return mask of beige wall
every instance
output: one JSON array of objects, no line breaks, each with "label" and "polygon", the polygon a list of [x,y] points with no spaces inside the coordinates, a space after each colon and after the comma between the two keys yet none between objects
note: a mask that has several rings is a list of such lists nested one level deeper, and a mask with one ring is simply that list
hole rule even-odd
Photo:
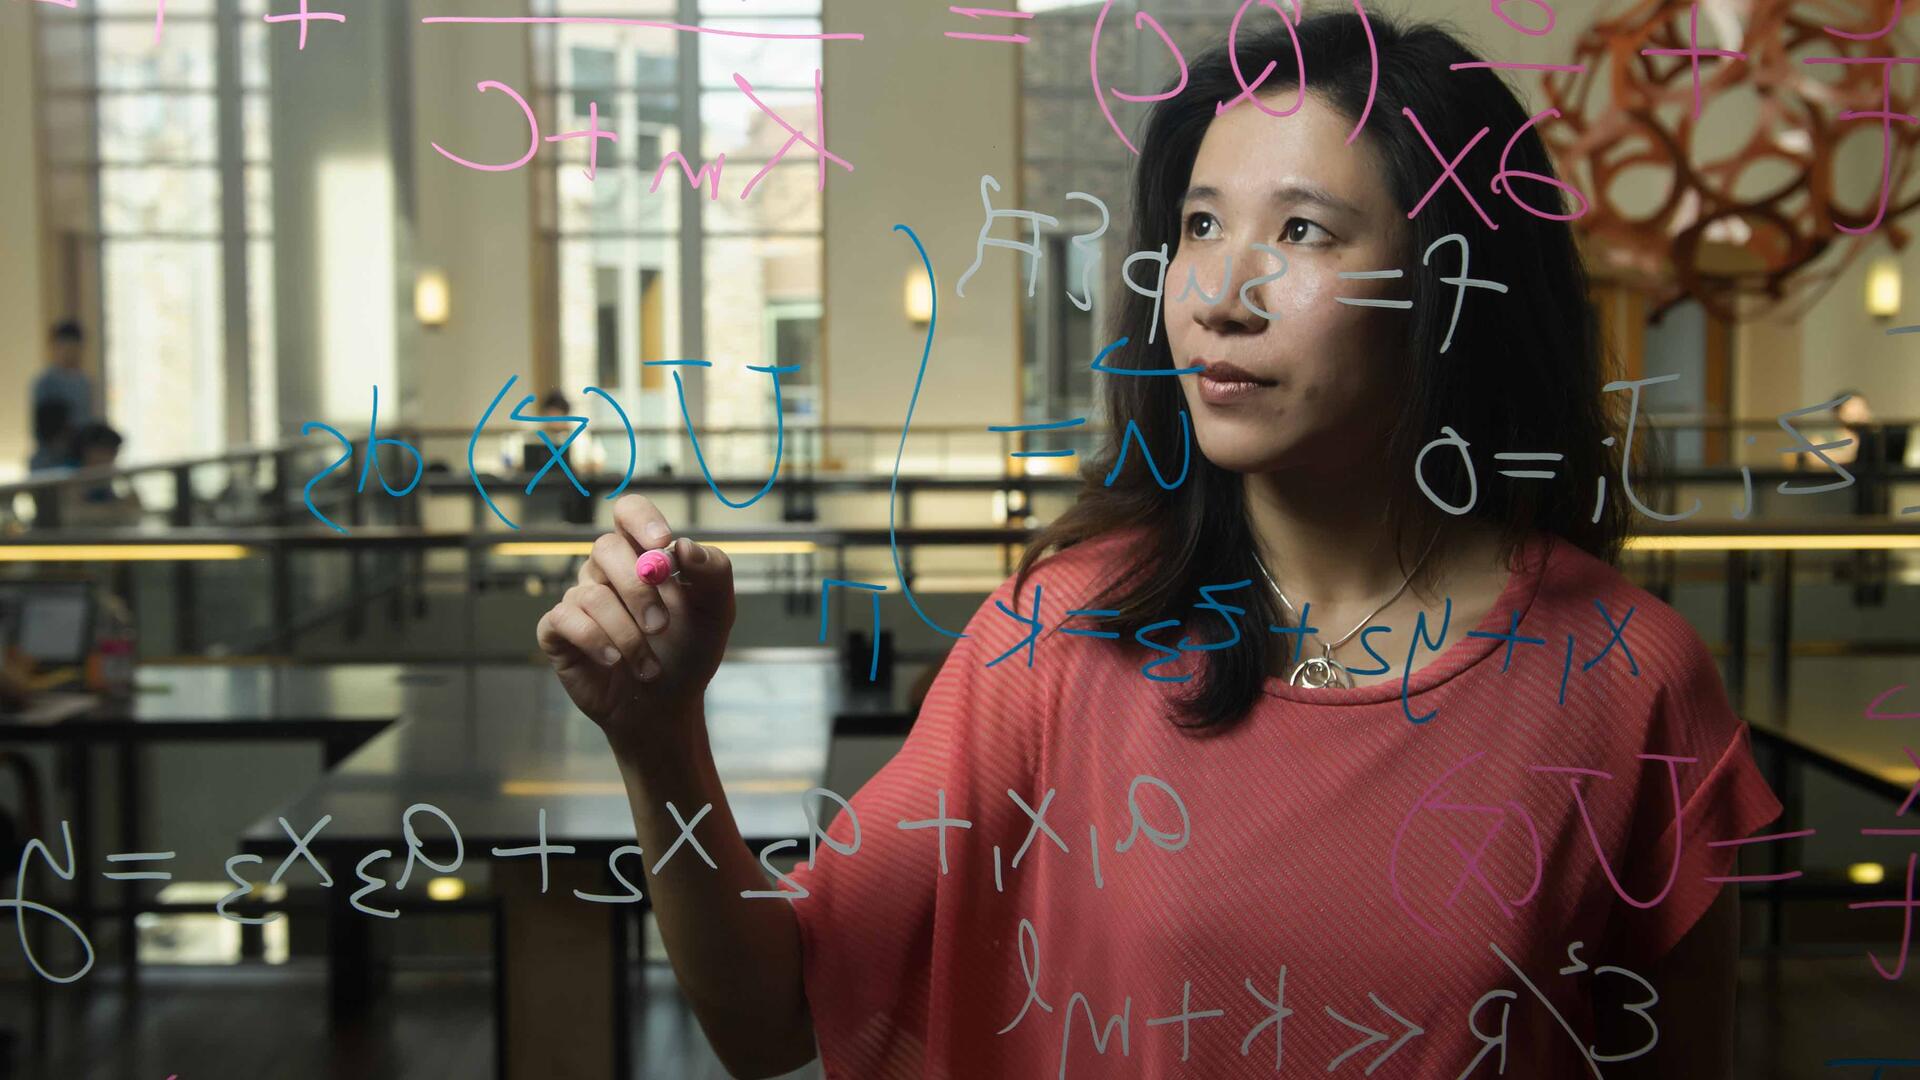
[{"label": "beige wall", "polygon": [[[1920,324],[1920,244],[1910,243],[1904,253],[1894,253],[1886,240],[1876,240],[1808,314],[1799,325],[1801,355],[1806,359],[1799,382],[1799,406],[1829,401],[1835,390],[1851,387],[1865,394],[1877,416],[1920,417],[1920,335],[1887,336],[1888,327]],[[1866,273],[1874,258],[1892,253],[1899,260],[1903,276],[1902,305],[1898,316],[1884,320],[1868,317],[1864,305]],[[1905,227],[1911,230],[1916,226],[1910,218]]]},{"label": "beige wall", "polygon": [[[1803,329],[1801,323],[1783,318],[1759,318],[1735,325],[1733,346],[1734,378],[1733,410],[1738,418],[1771,418],[1821,400],[1804,398],[1802,387],[1803,356],[1802,349]],[[1756,432],[1762,439],[1755,446],[1775,445],[1786,437],[1783,431],[1775,436]],[[1818,378],[1822,369],[1816,367],[1813,378]],[[1756,460],[1744,457],[1736,460]]]},{"label": "beige wall", "polygon": [[[291,34],[275,53],[274,136],[279,379],[282,427],[294,435],[307,420],[327,420],[347,430],[365,430],[371,405],[370,380],[380,382],[380,421],[469,428],[510,373],[527,386],[531,373],[533,224],[529,182],[536,163],[511,172],[482,172],[456,165],[431,148],[435,141],[469,160],[504,163],[522,156],[527,128],[509,95],[475,89],[480,80],[503,81],[534,102],[525,30],[518,26],[424,28],[384,9],[384,0],[355,0],[362,5],[346,25],[320,25],[330,55],[351,55],[360,77],[343,81],[341,64],[315,65],[293,51]],[[411,295],[417,269],[440,268],[450,280],[451,316],[447,326],[428,332],[415,321]],[[457,10],[480,15],[525,14],[524,0],[476,0]],[[340,280],[342,263],[366,267],[367,278]],[[367,196],[342,202],[342,185],[357,185]],[[329,289],[346,302],[328,302]]]},{"label": "beige wall", "polygon": [[6,402],[0,418],[0,480],[23,476],[31,449],[29,387],[44,362],[45,327],[41,305],[41,272],[35,123],[33,6],[10,2],[0,6],[0,145],[8,150],[0,156],[0,328],[0,402]]},{"label": "beige wall", "polygon": [[[825,31],[865,33],[862,43],[828,44],[823,80],[828,148],[854,165],[852,174],[830,166],[825,200],[825,418],[828,423],[898,424],[905,416],[922,352],[925,331],[908,323],[903,310],[903,283],[920,258],[899,224],[909,224],[927,250],[938,288],[938,331],[913,415],[914,423],[1007,423],[1019,421],[1019,306],[1025,268],[1012,252],[991,248],[981,270],[968,281],[966,297],[955,296],[954,283],[972,262],[983,215],[978,188],[982,174],[992,174],[1004,188],[997,206],[1013,206],[1019,156],[1016,134],[1019,47],[984,43],[966,45],[943,38],[939,29],[957,19],[937,0],[825,0]],[[1004,223],[995,235],[1012,237]]]},{"label": "beige wall", "polygon": [[[509,376],[519,376],[502,407],[509,408],[525,393],[541,394],[533,368],[533,224],[531,179],[544,157],[512,172],[480,172],[454,164],[432,149],[433,142],[477,162],[509,162],[522,156],[528,143],[525,123],[512,99],[498,90],[476,91],[481,79],[506,83],[532,103],[543,124],[549,121],[533,89],[525,26],[415,27],[411,33],[413,130],[412,165],[416,192],[409,264],[402,267],[401,282],[410,291],[416,270],[436,268],[448,275],[452,304],[449,323],[436,331],[419,328],[408,305],[402,320],[403,363],[412,366],[410,417],[423,425],[467,428],[476,423]],[[479,16],[525,15],[525,0],[464,0],[460,5],[423,5]],[[551,144],[542,144],[543,155],[556,152]]]},{"label": "beige wall", "polygon": [[404,22],[383,9],[382,0],[341,0],[346,22],[316,24],[311,52],[297,51],[297,33],[272,35],[272,136],[277,390],[281,428],[296,437],[303,423],[323,420],[349,431],[366,429],[376,384],[379,388],[381,424],[401,419],[395,373],[399,360],[395,266],[399,206],[391,150],[397,116],[390,103],[403,70],[395,64],[395,51],[404,46]]}]

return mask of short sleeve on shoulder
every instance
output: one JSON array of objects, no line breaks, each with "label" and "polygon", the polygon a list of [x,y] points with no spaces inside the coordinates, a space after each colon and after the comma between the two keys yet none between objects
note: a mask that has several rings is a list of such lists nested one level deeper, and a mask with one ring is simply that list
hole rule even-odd
[{"label": "short sleeve on shoulder", "polygon": [[1680,649],[1680,668],[1670,685],[1662,689],[1651,721],[1632,813],[1633,826],[1622,875],[1628,894],[1645,903],[1671,882],[1664,897],[1650,908],[1640,909],[1616,899],[1616,945],[1623,959],[1646,963],[1664,957],[1688,933],[1715,901],[1723,887],[1740,888],[1732,881],[1740,842],[1774,821],[1784,809],[1754,760],[1750,727],[1733,709],[1711,653],[1690,629]]},{"label": "short sleeve on shoulder", "polygon": [[[1004,584],[977,611],[941,665],[907,738],[889,761],[847,799],[854,816],[841,812],[825,832],[842,850],[820,843],[810,866],[804,859],[788,875],[809,894],[792,901],[801,932],[804,982],[822,1068],[829,1080],[929,1076],[928,1063],[944,1060],[944,1018],[955,995],[967,995],[966,972],[938,971],[937,937],[957,932],[953,922],[983,875],[991,892],[991,867],[983,871],[968,845],[971,836],[1004,836],[1018,810],[1005,791],[1029,792],[1036,743],[1034,675],[1018,657],[988,668],[1021,633],[994,604],[1012,597],[1011,584]],[[966,819],[969,829],[902,828],[900,824],[940,818]]]}]

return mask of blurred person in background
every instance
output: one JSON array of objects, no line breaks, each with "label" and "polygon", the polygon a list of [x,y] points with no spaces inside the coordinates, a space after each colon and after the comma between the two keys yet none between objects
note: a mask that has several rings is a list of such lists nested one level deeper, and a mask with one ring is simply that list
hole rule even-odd
[{"label": "blurred person in background", "polygon": [[[529,478],[547,464],[550,454],[539,436],[543,431],[556,447],[565,446],[577,423],[571,416],[571,402],[562,391],[555,389],[542,396],[535,408],[535,415],[554,418],[536,428],[528,427],[503,435],[500,444],[500,463],[506,471],[525,473]],[[606,457],[587,430],[581,434],[561,457],[584,484],[589,476],[598,473]],[[541,481],[541,490],[551,481],[570,488],[556,464]]]},{"label": "blurred person in background", "polygon": [[[1845,440],[1844,444],[1821,452],[1834,463],[1845,468],[1855,478],[1851,486],[1851,513],[1861,519],[1884,520],[1892,514],[1890,485],[1885,472],[1903,467],[1911,432],[1906,426],[1876,424],[1868,401],[1861,392],[1848,388],[1833,394],[1833,426],[1820,434],[1808,433],[1809,442],[1821,443]],[[1890,553],[1884,549],[1859,551],[1835,568],[1839,578],[1853,580],[1855,604],[1863,606],[1883,606]],[[1789,469],[1832,472],[1813,451],[1797,451],[1784,454]]]},{"label": "blurred person in background", "polygon": [[82,369],[84,334],[77,320],[63,320],[52,328],[50,339],[50,363],[31,385],[30,412],[35,445],[30,462],[31,472],[75,464],[70,442],[74,433],[93,418],[93,392],[91,380]]},{"label": "blurred person in background", "polygon": [[[570,446],[566,445],[578,422],[572,418],[570,399],[557,388],[549,390],[538,402],[534,411],[539,416],[555,418],[536,427],[529,425],[501,437],[499,462],[506,473],[517,478],[527,519],[538,524],[591,524],[603,492],[595,493],[590,486],[603,467],[605,455],[599,443],[583,430]],[[540,595],[550,581],[563,581],[571,575],[572,562],[564,557],[538,558],[536,571],[525,582],[530,595]],[[556,448],[567,447],[560,459],[590,493],[582,496],[556,462],[529,493],[524,487],[553,457],[540,436],[543,432]]]}]

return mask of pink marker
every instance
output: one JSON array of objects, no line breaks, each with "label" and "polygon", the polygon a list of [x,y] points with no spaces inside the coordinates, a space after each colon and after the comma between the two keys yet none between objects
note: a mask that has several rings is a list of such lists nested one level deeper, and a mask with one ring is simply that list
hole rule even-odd
[{"label": "pink marker", "polygon": [[669,548],[644,551],[636,560],[636,573],[640,580],[650,585],[659,585],[671,576],[677,576],[678,570],[677,563]]}]

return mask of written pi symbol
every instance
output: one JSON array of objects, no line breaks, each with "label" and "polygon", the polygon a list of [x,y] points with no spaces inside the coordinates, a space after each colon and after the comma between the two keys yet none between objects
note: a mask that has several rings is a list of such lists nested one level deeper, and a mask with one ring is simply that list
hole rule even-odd
[{"label": "written pi symbol", "polygon": [[[1048,252],[1042,241],[1047,230],[1059,227],[1060,218],[1031,209],[995,207],[992,197],[1002,186],[991,174],[983,174],[978,189],[984,214],[973,261],[956,282],[955,295],[965,298],[966,283],[982,268],[988,247],[1009,250],[1024,258],[1027,298],[1035,297],[1040,267]],[[1458,273],[1435,272],[1440,282],[1455,289],[1447,332],[1439,350],[1443,354],[1449,351],[1469,288],[1505,295],[1510,289],[1504,282],[1470,276],[1471,248],[1464,234],[1450,233],[1431,242],[1421,256],[1421,267],[1433,268],[1435,254],[1445,247],[1458,257]],[[1146,343],[1154,344],[1169,283],[1173,251],[1165,242],[1156,249],[1130,252],[1122,261],[1118,277],[1129,291],[1153,301]],[[1071,245],[1083,253],[1079,287],[1085,298],[1075,294],[1072,284],[1065,289],[1066,298],[1080,311],[1091,311],[1094,303],[1092,284],[1102,257],[1099,242],[1111,226],[1111,211],[1097,196],[1073,190],[1064,199],[1088,203],[1100,216],[1097,228],[1070,236]],[[1280,312],[1264,309],[1252,291],[1287,277],[1290,263],[1285,252],[1267,243],[1255,243],[1251,247],[1275,260],[1278,268],[1265,273],[1242,275],[1236,298],[1251,312],[1270,322],[1281,318]],[[1199,267],[1188,266],[1184,288],[1173,299],[1178,303],[1196,292],[1206,303],[1217,303],[1233,290],[1233,254],[1225,255],[1216,294],[1199,281]],[[1337,304],[1409,311],[1415,306],[1411,299],[1335,296]],[[1342,281],[1403,279],[1406,273],[1402,268],[1339,272]],[[1026,228],[1029,240],[994,236],[994,227],[1004,220]],[[1198,368],[1152,372],[1105,368],[1096,358],[1094,370],[1130,374],[1185,374]],[[1135,280],[1134,267],[1142,262],[1158,268],[1150,284]]]}]

